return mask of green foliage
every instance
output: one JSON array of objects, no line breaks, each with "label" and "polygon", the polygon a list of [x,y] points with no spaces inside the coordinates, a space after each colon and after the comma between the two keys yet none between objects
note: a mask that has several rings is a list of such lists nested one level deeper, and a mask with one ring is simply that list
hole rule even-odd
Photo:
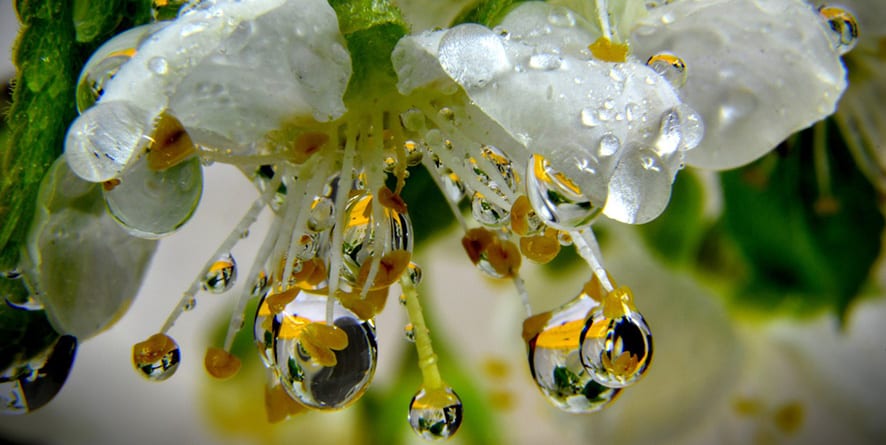
[{"label": "green foliage", "polygon": [[446,202],[446,200],[430,175],[423,167],[409,170],[410,175],[407,180],[407,184],[402,191],[402,197],[407,204],[411,220],[418,223],[414,224],[414,245],[419,246],[435,234],[449,227],[455,221],[450,209]]},{"label": "green foliage", "polygon": [[876,205],[878,197],[876,191],[859,171],[834,126],[828,121],[795,136],[780,150],[743,169],[724,173],[722,177],[725,205],[722,224],[726,234],[732,238],[745,261],[747,279],[739,285],[733,301],[737,307],[802,316],[827,308],[842,316],[858,294],[880,252],[880,237],[884,227],[884,219]]},{"label": "green foliage", "polygon": [[469,23],[477,23],[491,28],[499,24],[510,11],[519,4],[526,1],[539,1],[537,0],[481,0],[475,5],[462,12],[453,22],[454,24]]},{"label": "green foliage", "polygon": [[689,265],[695,260],[703,239],[706,223],[703,217],[704,191],[699,178],[690,170],[679,173],[672,189],[671,199],[665,212],[652,222],[639,226],[639,232],[649,248],[662,259],[671,264],[678,265]]}]

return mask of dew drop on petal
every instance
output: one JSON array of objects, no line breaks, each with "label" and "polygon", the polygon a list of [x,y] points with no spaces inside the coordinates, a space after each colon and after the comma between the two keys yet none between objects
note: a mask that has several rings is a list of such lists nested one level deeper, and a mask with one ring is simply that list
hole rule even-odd
[{"label": "dew drop on petal", "polygon": [[360,286],[359,277],[361,269],[368,261],[375,250],[373,245],[376,241],[381,242],[380,237],[376,235],[376,227],[383,225],[389,228],[390,236],[386,238],[387,243],[380,250],[381,257],[396,250],[401,250],[411,253],[413,248],[412,225],[407,213],[403,213],[388,207],[383,207],[382,213],[384,220],[376,225],[373,209],[376,201],[371,193],[363,193],[353,197],[348,201],[345,210],[347,225],[343,230],[341,279],[344,284],[351,286]]},{"label": "dew drop on petal", "polygon": [[636,382],[645,374],[652,359],[653,347],[651,332],[642,315],[634,309],[629,288],[622,287],[613,291],[605,298],[602,306],[595,309],[587,320],[582,331],[580,340],[581,348],[581,362],[596,381],[607,387],[620,388],[628,386]]},{"label": "dew drop on petal", "polygon": [[463,417],[463,408],[461,400],[455,392],[449,387],[430,389],[422,387],[410,402],[408,417],[409,422],[413,430],[425,440],[434,440],[447,439],[453,436],[460,427]]},{"label": "dew drop on petal", "polygon": [[473,88],[486,86],[499,74],[511,70],[511,65],[500,37],[484,26],[469,23],[457,26],[449,30],[441,39],[439,49],[439,60],[441,65],[451,78],[465,88]]},{"label": "dew drop on petal", "polygon": [[122,179],[121,183],[111,190],[102,190],[109,212],[119,224],[131,234],[138,237],[150,239],[158,238],[173,232],[185,224],[194,213],[202,195],[203,181],[202,166],[198,157],[193,157],[188,160],[161,171],[152,170],[144,160],[138,161]]},{"label": "dew drop on petal", "polygon": [[662,157],[668,156],[676,152],[682,143],[682,128],[679,113],[673,108],[666,111],[662,114],[659,132],[654,146],[657,154]]},{"label": "dew drop on petal", "polygon": [[50,402],[62,388],[73,365],[77,349],[77,341],[75,337],[68,335],[63,335],[45,350],[28,361],[22,362],[14,362],[4,370],[0,378],[0,414],[25,414],[35,411]]},{"label": "dew drop on petal", "polygon": [[236,262],[230,253],[226,253],[220,257],[211,265],[204,278],[203,283],[203,288],[208,291],[217,294],[225,292],[231,289],[235,282],[237,275],[237,267]]},{"label": "dew drop on petal", "polygon": [[565,7],[561,6],[550,8],[547,18],[548,23],[554,26],[568,28],[574,27],[576,24],[576,18],[572,11]]},{"label": "dew drop on petal", "polygon": [[661,76],[671,84],[675,88],[681,88],[686,82],[687,78],[687,74],[685,62],[680,58],[674,55],[666,53],[651,56],[646,63],[650,68]]},{"label": "dew drop on petal", "polygon": [[146,378],[153,381],[162,381],[167,379],[175,373],[180,363],[181,353],[178,344],[169,336],[165,334],[159,333],[150,337],[145,341],[138,343],[133,346],[133,363],[137,371]]},{"label": "dew drop on petal", "polygon": [[853,15],[848,10],[833,6],[822,6],[819,10],[819,15],[824,19],[828,34],[835,49],[841,55],[845,54],[854,48],[858,41],[859,34],[857,21]]},{"label": "dew drop on petal", "polygon": [[583,125],[587,127],[595,127],[601,125],[601,121],[597,117],[595,109],[589,107],[583,108],[580,112],[580,119]]},{"label": "dew drop on petal", "polygon": [[541,53],[530,56],[528,66],[533,69],[545,71],[549,71],[558,69],[563,65],[563,60],[561,56],[557,54],[547,53]]},{"label": "dew drop on petal", "polygon": [[544,223],[556,228],[564,230],[572,230],[588,225],[600,211],[599,207],[594,205],[581,191],[579,187],[569,178],[557,170],[541,155],[535,154],[530,159],[527,171],[526,194],[536,214]]},{"label": "dew drop on petal", "polygon": [[[335,332],[343,332],[333,338],[311,335],[309,326],[318,323],[325,327],[326,297],[302,293],[285,307],[279,315],[279,323],[274,323],[275,364],[280,374],[280,380],[288,394],[304,405],[319,409],[341,409],[356,401],[366,390],[374,374],[377,360],[377,349],[375,328],[372,321],[359,319],[356,315],[336,302],[333,313]],[[337,342],[339,336],[346,336],[345,346]]]},{"label": "dew drop on petal", "polygon": [[65,145],[65,157],[71,169],[81,178],[91,182],[103,182],[113,179],[122,173],[141,153],[148,141],[143,137],[148,133],[151,118],[133,103],[118,101],[100,103],[85,110],[71,125],[66,136]]},{"label": "dew drop on petal", "polygon": [[581,363],[580,356],[580,337],[587,316],[600,304],[583,292],[569,303],[553,311],[535,315],[524,321],[523,336],[528,346],[528,358],[532,377],[544,396],[555,406],[565,411],[573,413],[586,413],[598,411],[608,405],[618,394],[620,390],[603,386],[596,382]]},{"label": "dew drop on petal", "polygon": [[612,156],[618,152],[621,147],[621,143],[617,137],[611,133],[607,133],[602,136],[598,145],[597,153],[599,157],[604,158]]}]

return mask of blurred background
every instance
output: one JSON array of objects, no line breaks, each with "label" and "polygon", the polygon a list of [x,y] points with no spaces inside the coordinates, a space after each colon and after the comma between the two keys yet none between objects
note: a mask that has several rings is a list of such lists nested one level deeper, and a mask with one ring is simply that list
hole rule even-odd
[{"label": "blurred background", "polygon": [[[807,211],[784,203],[804,201],[788,191],[759,197],[741,186],[765,172],[805,168],[811,139],[803,135],[789,147],[730,177],[690,171],[681,174],[671,208],[660,223],[639,228],[600,223],[599,234],[608,269],[619,283],[629,284],[655,338],[655,358],[648,376],[602,412],[585,416],[564,414],[546,402],[531,380],[521,337],[522,307],[512,286],[483,278],[464,256],[455,226],[426,237],[417,254],[425,276],[421,293],[446,378],[465,400],[465,425],[451,443],[563,444],[622,443],[768,444],[773,443],[886,443],[886,377],[886,301],[881,290],[886,276],[880,259],[848,264],[858,270],[846,273],[834,263],[787,252],[785,262],[805,271],[822,271],[827,275],[861,277],[848,295],[808,288],[791,267],[765,274],[767,250],[742,248],[757,242],[789,246],[798,231],[808,231],[812,240],[825,240],[819,221],[798,228],[799,221],[747,202],[770,199],[791,214]],[[254,186],[235,168],[217,165],[207,168],[203,199],[194,218],[180,231],[162,241],[140,294],[126,315],[108,331],[80,345],[74,367],[64,388],[49,405],[27,416],[0,416],[0,443],[232,443],[421,443],[405,422],[408,403],[419,383],[412,345],[404,339],[405,312],[393,296],[378,321],[379,367],[370,392],[352,408],[333,414],[310,413],[273,426],[266,424],[263,403],[264,375],[247,334],[243,371],[231,381],[213,381],[202,368],[205,347],[220,344],[219,335],[233,306],[232,295],[244,289],[240,282],[232,293],[199,296],[195,310],[185,313],[171,332],[183,349],[180,370],[166,383],[147,382],[131,366],[131,345],[157,331],[202,265],[237,222],[232,216],[244,212],[256,195]],[[846,221],[865,221],[871,211],[879,216],[880,192],[856,182],[840,189],[843,180],[864,177],[840,155],[832,161],[837,197],[860,196],[864,203],[842,202],[849,216],[825,230],[840,242],[821,241],[839,262],[865,243],[879,251],[880,233]],[[572,254],[554,267],[526,267],[525,275],[535,311],[550,310],[571,300],[591,274]],[[9,1],[0,6],[0,80],[14,76],[9,53],[18,26]],[[249,265],[269,222],[265,213],[232,253],[241,265]],[[761,223],[741,232],[747,222],[727,210],[734,201]],[[421,220],[413,219],[417,232],[423,231]]]}]

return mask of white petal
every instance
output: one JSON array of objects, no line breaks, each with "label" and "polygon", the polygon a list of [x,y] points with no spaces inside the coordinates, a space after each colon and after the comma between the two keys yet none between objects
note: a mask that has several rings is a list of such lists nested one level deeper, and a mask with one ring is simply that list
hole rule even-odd
[{"label": "white petal", "polygon": [[710,0],[678,2],[652,9],[648,17],[638,23],[631,37],[632,48],[637,56],[645,58],[664,52],[674,53],[686,62],[689,79],[679,93],[687,103],[701,113],[706,127],[706,135],[700,146],[686,155],[689,164],[711,168],[730,168],[745,164],[763,155],[791,134],[833,113],[837,102],[846,86],[845,70],[840,59],[832,48],[822,21],[811,6],[799,0]]},{"label": "white petal", "polygon": [[452,86],[452,82],[437,60],[437,56],[440,40],[447,31],[428,31],[417,35],[406,36],[399,41],[392,53],[392,62],[398,77],[398,89],[401,94],[407,95],[420,88],[433,88],[448,91],[447,84]]}]

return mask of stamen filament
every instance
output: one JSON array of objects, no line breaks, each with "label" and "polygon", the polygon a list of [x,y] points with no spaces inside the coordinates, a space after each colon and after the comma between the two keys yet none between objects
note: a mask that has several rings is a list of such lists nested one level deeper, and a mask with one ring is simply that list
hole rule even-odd
[{"label": "stamen filament", "polygon": [[339,229],[333,230],[332,249],[330,261],[329,281],[328,286],[329,296],[326,307],[326,321],[329,326],[333,325],[335,296],[339,285],[339,276],[342,265],[342,248],[343,228],[346,223],[345,207],[349,198],[351,185],[353,177],[354,160],[356,156],[357,137],[366,137],[361,128],[349,125],[346,129],[346,140],[339,181],[334,200],[336,225]]},{"label": "stamen filament", "polygon": [[160,332],[165,334],[169,331],[177,319],[181,315],[191,299],[196,295],[206,275],[216,260],[222,255],[229,252],[248,230],[255,221],[262,210],[276,192],[281,180],[279,175],[275,175],[262,195],[252,203],[249,209],[232,232],[228,236],[206,263],[182,297],[173,311],[166,320]]},{"label": "stamen filament", "polygon": [[595,0],[597,16],[600,25],[602,36],[608,40],[612,42],[613,38],[609,17],[608,6],[608,0]]},{"label": "stamen filament", "polygon": [[614,290],[614,287],[610,281],[607,273],[601,262],[602,255],[599,246],[593,233],[589,228],[585,230],[570,232],[570,235],[573,239],[574,244],[578,253],[586,262],[595,274],[606,291],[610,292]]},{"label": "stamen filament", "polygon": [[521,299],[521,301],[525,309],[527,317],[530,317],[533,313],[531,305],[529,301],[529,295],[527,290],[525,286],[525,282],[519,274],[515,274],[513,277],[513,282]]},{"label": "stamen filament", "polygon": [[408,316],[413,329],[419,367],[423,378],[423,385],[427,390],[431,390],[443,388],[445,384],[439,372],[437,365],[437,355],[434,353],[428,329],[423,315],[416,288],[405,274],[400,281],[401,287],[405,297]]},{"label": "stamen filament", "polygon": [[438,174],[436,174],[436,169],[433,164],[433,161],[428,158],[430,157],[424,157],[422,160],[423,165],[427,170],[443,196],[456,220],[457,220],[461,227],[462,231],[466,231],[468,228],[467,224],[458,206],[458,203],[450,199],[442,182]]}]

